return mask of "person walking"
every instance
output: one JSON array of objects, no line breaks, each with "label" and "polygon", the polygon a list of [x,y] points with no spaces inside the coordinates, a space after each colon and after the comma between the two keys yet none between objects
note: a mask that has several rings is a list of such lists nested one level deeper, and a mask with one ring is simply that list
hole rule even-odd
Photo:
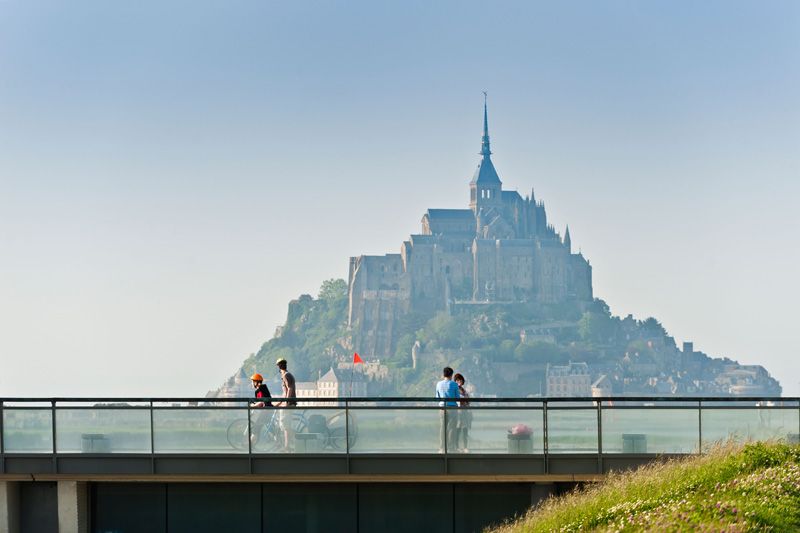
[{"label": "person walking", "polygon": [[267,387],[263,382],[263,376],[257,373],[256,373],[251,376],[252,385],[255,390],[254,396],[258,400],[250,405],[257,407],[261,407],[272,406],[271,400],[265,400],[272,397]]},{"label": "person walking", "polygon": [[458,386],[460,399],[458,403],[459,407],[457,420],[456,439],[455,445],[458,452],[469,453],[468,444],[468,432],[471,427],[473,416],[470,407],[469,395],[464,387],[465,379],[462,374],[456,373],[453,378]]},{"label": "person walking", "polygon": [[[256,401],[249,404],[253,407],[267,407],[272,405],[270,400],[271,396],[267,386],[263,382],[263,376],[255,372],[251,377],[252,385],[255,390],[255,394]],[[260,429],[266,422],[267,414],[266,410],[261,409],[253,413],[252,419],[250,440],[253,445],[258,441]]]},{"label": "person walking", "polygon": [[290,407],[296,406],[296,402],[290,399],[296,397],[296,390],[295,379],[292,374],[287,371],[287,361],[281,357],[275,362],[281,374],[282,380],[283,401],[276,403],[275,407],[283,407],[279,413],[279,422],[284,434],[284,447],[277,451],[282,452],[291,451],[294,432],[291,424],[293,411]]},{"label": "person walking", "polygon": [[436,397],[448,399],[439,402],[439,406],[442,407],[440,414],[441,425],[440,426],[440,447],[439,452],[444,453],[448,447],[452,447],[456,441],[457,415],[453,412],[447,413],[447,407],[458,407],[457,400],[449,400],[450,398],[459,399],[458,385],[452,379],[453,373],[453,369],[448,366],[443,369],[442,375],[443,379],[436,384]]}]

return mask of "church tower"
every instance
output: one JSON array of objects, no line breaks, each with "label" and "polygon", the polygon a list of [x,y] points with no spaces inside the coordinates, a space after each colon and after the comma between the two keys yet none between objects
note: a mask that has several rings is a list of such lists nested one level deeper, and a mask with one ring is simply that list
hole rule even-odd
[{"label": "church tower", "polygon": [[486,99],[486,92],[485,96],[484,115],[484,125],[481,152],[482,158],[470,184],[470,208],[476,216],[481,209],[487,214],[492,208],[502,209],[501,182],[493,165],[490,158],[491,153],[488,129],[488,119]]}]

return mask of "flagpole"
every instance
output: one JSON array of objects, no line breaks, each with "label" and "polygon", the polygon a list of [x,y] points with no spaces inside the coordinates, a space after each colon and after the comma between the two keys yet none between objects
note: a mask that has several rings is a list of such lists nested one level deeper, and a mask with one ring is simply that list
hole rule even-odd
[{"label": "flagpole", "polygon": [[354,353],[353,364],[352,362],[351,372],[351,376],[349,388],[349,397],[352,398],[352,387],[355,364],[359,362],[363,364],[363,360],[359,357],[357,353]]},{"label": "flagpole", "polygon": [[352,399],[352,387],[354,368],[356,363],[356,359],[355,358],[358,354],[354,354],[354,359],[351,368],[351,377],[349,387],[349,392],[348,397]]},{"label": "flagpole", "polygon": [[351,369],[351,377],[349,387],[349,397],[352,398],[352,386],[354,369],[355,363],[353,363]]},{"label": "flagpole", "polygon": [[353,362],[353,366],[350,367],[350,389],[347,394],[348,399],[353,397],[353,372],[354,372],[356,368],[356,364],[354,363]]}]

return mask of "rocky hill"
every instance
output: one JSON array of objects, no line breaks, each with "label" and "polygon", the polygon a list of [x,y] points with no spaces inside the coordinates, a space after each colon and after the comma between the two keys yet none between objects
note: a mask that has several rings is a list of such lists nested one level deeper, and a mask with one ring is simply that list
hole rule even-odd
[{"label": "rocky hill", "polygon": [[[642,320],[613,316],[604,301],[597,299],[587,307],[571,304],[500,303],[454,307],[449,315],[442,311],[431,316],[410,312],[392,335],[392,356],[371,360],[387,370],[370,377],[369,394],[384,396],[430,396],[443,366],[448,365],[465,375],[473,395],[510,397],[612,395],[707,396],[779,396],[782,388],[762,366],[742,365],[727,358],[714,358],[695,350],[690,342],[679,347],[658,320],[652,317]],[[330,369],[352,361],[355,331],[348,327],[347,284],[342,280],[325,280],[316,298],[306,294],[289,303],[286,323],[242,364],[246,373],[271,371],[279,357],[288,359],[297,381],[312,382]],[[570,385],[588,381],[592,387],[584,388]]]}]

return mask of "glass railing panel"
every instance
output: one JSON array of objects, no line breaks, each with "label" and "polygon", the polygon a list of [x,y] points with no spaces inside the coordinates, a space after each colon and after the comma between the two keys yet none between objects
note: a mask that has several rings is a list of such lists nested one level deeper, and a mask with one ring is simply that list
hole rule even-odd
[{"label": "glass railing panel", "polygon": [[797,443],[800,433],[797,408],[753,406],[755,407],[718,408],[702,408],[702,437],[704,444],[724,443],[730,440],[742,442],[753,440],[784,439]]},{"label": "glass railing panel", "polygon": [[150,421],[150,409],[103,408],[81,409],[59,408],[56,411],[57,452],[62,453],[151,453]]},{"label": "glass railing panel", "polygon": [[228,438],[229,429],[242,423],[246,424],[248,413],[247,408],[154,408],[153,413],[154,453],[247,453],[247,449],[236,445],[238,441],[230,442]]},{"label": "glass railing panel", "polygon": [[[518,408],[488,407],[471,407],[472,422],[468,432],[467,450],[471,453],[494,454],[543,454],[543,410],[539,408],[522,409]],[[459,451],[451,449],[451,454]]]},{"label": "glass railing panel", "polygon": [[602,453],[693,453],[697,451],[699,440],[699,422],[697,408],[688,407],[681,409],[647,406],[640,408],[602,408]]},{"label": "glass railing panel", "polygon": [[[348,429],[344,426],[348,416],[344,408],[298,408],[252,408],[251,413],[251,447],[252,453],[345,453],[347,447]],[[247,450],[246,431],[246,421],[242,419],[228,432],[228,440],[237,447]],[[354,420],[350,414],[350,442],[355,443]],[[289,445],[285,446],[286,436],[285,426],[288,424],[291,429],[289,436]]]},{"label": "glass railing panel", "polygon": [[553,408],[547,408],[548,453],[598,453],[598,425],[597,410],[589,408],[569,408],[565,409]]},{"label": "glass railing panel", "polygon": [[53,449],[52,426],[52,411],[48,409],[13,409],[5,408],[3,412],[3,448],[5,453],[52,453]]},{"label": "glass railing panel", "polygon": [[437,408],[380,408],[374,409],[352,408],[347,411],[351,414],[354,431],[350,431],[350,453],[438,453],[445,444],[440,444],[441,410]]}]

